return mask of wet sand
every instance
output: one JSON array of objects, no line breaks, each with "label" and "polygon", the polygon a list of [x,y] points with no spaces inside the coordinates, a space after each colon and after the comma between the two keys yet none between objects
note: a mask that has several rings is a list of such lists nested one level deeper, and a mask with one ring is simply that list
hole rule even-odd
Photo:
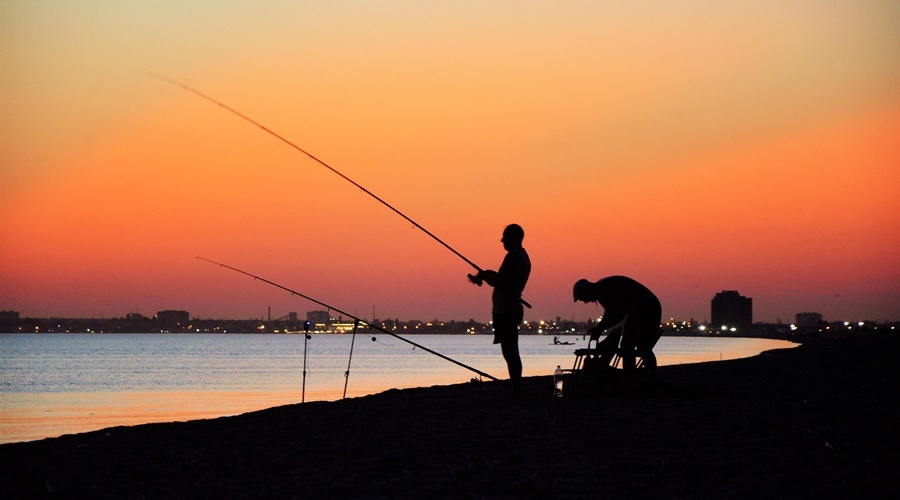
[{"label": "wet sand", "polygon": [[88,433],[0,446],[0,494],[5,498],[48,497],[145,498],[174,497],[439,498],[582,498],[592,497],[655,498],[782,498],[895,497],[900,491],[893,474],[900,469],[900,443],[897,417],[900,341],[898,335],[873,335],[850,339],[811,341],[797,348],[771,351],[749,359],[660,367],[658,387],[640,394],[613,394],[590,398],[552,398],[550,377],[527,378],[528,397],[512,402],[504,384],[473,383],[391,391],[344,401],[289,405],[237,416],[187,422],[118,427]]}]

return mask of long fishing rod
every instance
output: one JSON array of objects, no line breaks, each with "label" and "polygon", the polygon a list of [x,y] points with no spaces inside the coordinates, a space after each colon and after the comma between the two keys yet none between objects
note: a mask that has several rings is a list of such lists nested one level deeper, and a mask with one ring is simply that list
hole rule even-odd
[{"label": "long fishing rod", "polygon": [[347,369],[345,373],[345,380],[344,389],[342,397],[342,403],[346,399],[346,395],[349,381],[350,371],[352,360],[353,350],[355,342],[355,338],[360,324],[360,322],[357,318],[354,323],[349,356],[348,359],[348,365]]},{"label": "long fishing rod", "polygon": [[[479,272],[484,271],[479,266],[415,221],[367,189],[318,158],[277,133],[222,102],[211,97],[190,86],[165,76],[152,72],[147,74],[188,91],[219,106],[258,127],[295,149],[339,176],[376,200],[409,222],[456,255]],[[532,308],[530,304],[524,300],[520,299],[525,307]],[[476,284],[481,285],[473,280]]]},{"label": "long fishing rod", "polygon": [[367,325],[375,329],[441,358],[473,372],[483,377],[496,381],[500,380],[488,374],[444,355],[418,344],[376,325],[354,315],[308,296],[279,284],[248,272],[208,259],[199,256],[196,258],[248,276],[303,298],[326,308],[347,316],[364,325]]},{"label": "long fishing rod", "polygon": [[305,402],[305,395],[307,372],[307,360],[308,342],[310,338],[309,329],[311,325],[309,320],[304,322],[304,349],[303,372],[302,394],[301,401],[301,416],[303,416],[303,405]]}]

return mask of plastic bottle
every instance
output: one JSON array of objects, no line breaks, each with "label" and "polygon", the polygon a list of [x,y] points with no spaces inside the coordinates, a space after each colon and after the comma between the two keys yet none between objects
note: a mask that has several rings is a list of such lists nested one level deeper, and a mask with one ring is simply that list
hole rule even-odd
[{"label": "plastic bottle", "polygon": [[560,366],[558,365],[554,373],[553,390],[553,395],[556,397],[562,397],[563,393],[564,373]]}]

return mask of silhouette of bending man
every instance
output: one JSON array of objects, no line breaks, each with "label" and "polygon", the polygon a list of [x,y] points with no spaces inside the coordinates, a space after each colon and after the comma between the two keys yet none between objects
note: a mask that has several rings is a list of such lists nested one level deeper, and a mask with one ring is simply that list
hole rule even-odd
[{"label": "silhouette of bending man", "polygon": [[518,224],[510,224],[504,229],[501,241],[507,253],[498,271],[488,270],[479,271],[475,276],[469,275],[469,279],[480,286],[484,281],[494,288],[492,294],[492,314],[494,334],[494,344],[500,344],[503,357],[507,364],[514,397],[521,397],[522,364],[518,348],[518,328],[524,317],[522,294],[530,274],[531,266],[529,257],[522,245],[525,233]]},{"label": "silhouette of bending man", "polygon": [[[655,366],[655,358],[651,351],[660,337],[661,305],[656,295],[639,282],[624,276],[610,276],[593,283],[585,279],[578,280],[573,287],[573,301],[598,302],[605,310],[600,322],[588,331],[592,340],[597,340],[602,332],[625,320],[622,330],[620,347],[622,351],[623,368],[630,377],[635,372],[635,349],[643,352]],[[618,335],[610,335],[604,342],[612,345],[598,345],[598,349],[615,351],[620,339]]]}]

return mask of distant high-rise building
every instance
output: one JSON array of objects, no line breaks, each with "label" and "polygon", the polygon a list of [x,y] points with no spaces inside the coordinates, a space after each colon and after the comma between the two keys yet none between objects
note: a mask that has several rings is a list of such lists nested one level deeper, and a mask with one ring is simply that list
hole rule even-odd
[{"label": "distant high-rise building", "polygon": [[20,318],[20,313],[16,311],[0,311],[0,324],[7,324],[17,323]]},{"label": "distant high-rise building", "polygon": [[712,323],[715,328],[720,328],[724,326],[730,328],[736,328],[742,331],[749,330],[752,326],[752,299],[750,298],[741,296],[737,291],[723,291],[716,294],[711,303],[711,313]]},{"label": "distant high-rise building", "polygon": [[160,326],[167,327],[176,327],[187,326],[190,320],[188,311],[178,310],[166,310],[157,312],[157,320]]},{"label": "distant high-rise building", "polygon": [[796,314],[796,326],[800,328],[817,328],[822,321],[822,315],[818,313],[810,312],[804,312]]},{"label": "distant high-rise building", "polygon": [[307,311],[307,320],[314,326],[319,326],[316,328],[324,329],[329,327],[332,322],[332,319],[328,311]]}]

